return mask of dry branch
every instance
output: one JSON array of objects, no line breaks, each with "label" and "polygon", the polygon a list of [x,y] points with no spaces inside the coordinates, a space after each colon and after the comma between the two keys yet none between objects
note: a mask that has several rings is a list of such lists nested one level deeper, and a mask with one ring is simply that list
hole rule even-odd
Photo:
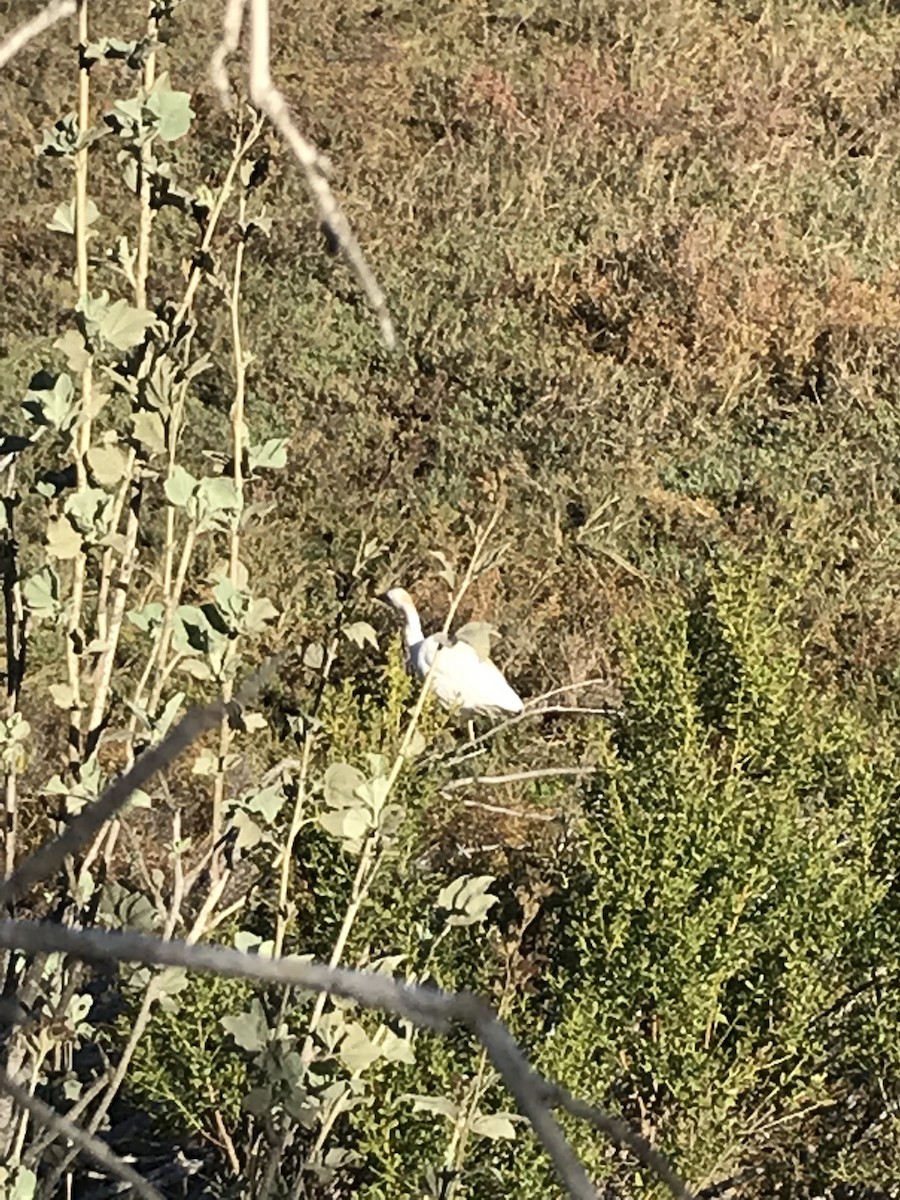
[{"label": "dry branch", "polygon": [[582,778],[595,774],[599,768],[592,766],[557,766],[559,767],[538,768],[496,775],[474,775],[451,780],[442,787],[442,792],[448,792],[476,785],[497,785],[549,778]]},{"label": "dry branch", "polygon": [[76,0],[53,0],[32,18],[13,31],[0,45],[0,69],[30,42],[59,21],[74,14],[77,7]]},{"label": "dry branch", "polygon": [[[250,101],[264,113],[282,136],[301,166],[323,223],[339,245],[346,262],[358,281],[378,319],[384,344],[390,349],[396,345],[396,334],[385,296],[365,258],[347,219],[337,201],[326,176],[326,164],[315,146],[299,132],[284,96],[272,81],[270,65],[270,21],[268,0],[249,0],[250,22],[250,47],[248,71]],[[223,38],[210,64],[213,78],[220,95],[227,94],[226,58],[237,46],[246,0],[229,0]]]}]

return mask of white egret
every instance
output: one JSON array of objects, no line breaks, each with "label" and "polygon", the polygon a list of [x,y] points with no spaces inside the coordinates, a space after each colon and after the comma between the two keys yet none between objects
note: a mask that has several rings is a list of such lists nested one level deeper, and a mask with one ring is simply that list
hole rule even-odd
[{"label": "white egret", "polygon": [[440,633],[425,637],[417,610],[410,594],[402,587],[393,587],[382,598],[403,616],[404,634],[410,666],[423,680],[430,675],[430,687],[444,707],[458,710],[464,719],[470,721],[475,715],[516,714],[523,710],[523,701],[506,680],[499,668],[467,641]]}]

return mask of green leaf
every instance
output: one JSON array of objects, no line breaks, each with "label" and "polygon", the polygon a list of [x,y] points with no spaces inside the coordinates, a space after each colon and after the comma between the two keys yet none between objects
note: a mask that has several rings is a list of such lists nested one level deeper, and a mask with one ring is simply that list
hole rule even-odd
[{"label": "green leaf", "polygon": [[98,331],[105,341],[120,351],[125,351],[142,342],[148,328],[157,321],[156,315],[147,309],[132,306],[123,298],[109,305],[104,315],[97,325]]},{"label": "green leaf", "polygon": [[153,631],[161,625],[164,611],[163,603],[151,602],[136,610],[129,610],[126,614],[127,620],[137,628],[145,632]]},{"label": "green leaf", "polygon": [[58,707],[64,710],[70,708],[74,699],[74,694],[71,685],[66,683],[48,685],[48,690],[53,701]]},{"label": "green leaf", "polygon": [[185,508],[193,495],[197,485],[197,479],[182,467],[176,464],[172,473],[166,480],[164,484],[164,491],[169,503],[178,508]]},{"label": "green leaf", "polygon": [[6,1200],[33,1200],[36,1193],[37,1178],[34,1172],[28,1167],[20,1165],[16,1170],[14,1182],[10,1188],[7,1182]]},{"label": "green leaf", "polygon": [[213,775],[217,772],[219,763],[219,755],[211,749],[203,749],[197,754],[192,767],[192,774],[204,776],[209,776]]},{"label": "green leaf", "polygon": [[305,647],[303,655],[303,666],[310,670],[320,670],[325,660],[325,650],[323,644],[316,642],[312,642]]},{"label": "green leaf", "polygon": [[66,364],[69,370],[80,375],[91,358],[91,353],[86,344],[84,336],[79,330],[72,328],[62,335],[53,344],[53,348],[61,352],[66,359]]},{"label": "green leaf", "polygon": [[404,1094],[399,1097],[400,1101],[412,1101],[414,1111],[423,1111],[442,1115],[452,1121],[456,1121],[459,1111],[458,1107],[450,1098],[410,1094]]},{"label": "green leaf", "polygon": [[415,729],[410,738],[404,754],[405,758],[410,759],[418,756],[427,748],[427,740],[420,730]]},{"label": "green leaf", "polygon": [[288,438],[272,438],[260,444],[250,446],[247,451],[249,470],[262,469],[281,469],[286,467]]},{"label": "green leaf", "polygon": [[207,654],[211,647],[222,635],[212,628],[203,609],[194,605],[180,605],[175,612],[173,639],[173,645],[181,654]]},{"label": "green leaf", "polygon": [[78,556],[82,547],[82,537],[65,517],[52,518],[48,523],[46,532],[47,544],[47,553],[52,557],[63,560],[72,559]]},{"label": "green leaf", "polygon": [[31,733],[31,724],[17,712],[13,712],[6,721],[0,720],[0,760],[8,767],[14,767],[20,770],[24,768],[26,756],[25,747]]},{"label": "green leaf", "polygon": [[116,444],[92,445],[87,452],[87,460],[90,468],[97,482],[105,486],[113,486],[123,479],[127,470],[127,457]]},{"label": "green leaf", "polygon": [[168,1013],[176,1012],[179,1008],[178,997],[188,987],[189,978],[185,968],[167,967],[156,976],[155,984],[160,1005],[163,1010]]},{"label": "green leaf", "polygon": [[134,437],[152,454],[161,453],[165,450],[165,432],[162,418],[157,411],[141,410],[134,415],[133,426]]},{"label": "green leaf", "polygon": [[466,926],[482,922],[487,912],[497,901],[497,897],[490,894],[487,890],[495,880],[494,876],[461,876],[443,888],[435,901],[435,908],[447,910],[451,915],[446,919],[449,926]]},{"label": "green leaf", "polygon": [[279,611],[269,599],[262,597],[251,601],[244,619],[244,629],[249,633],[262,633],[271,621],[278,617]]},{"label": "green leaf", "polygon": [[332,807],[354,806],[357,801],[357,788],[366,783],[366,778],[358,769],[346,763],[338,762],[330,765],[325,772],[323,780],[325,800]]},{"label": "green leaf", "polygon": [[194,113],[190,106],[190,93],[170,89],[168,73],[163,73],[157,79],[150,95],[146,98],[145,106],[156,120],[156,130],[160,138],[165,141],[172,141],[183,136],[188,130]]},{"label": "green leaf", "polygon": [[74,112],[57,120],[51,129],[44,130],[42,144],[34,149],[37,155],[47,155],[52,157],[73,155],[77,150],[79,142],[79,134],[77,116]]},{"label": "green leaf", "polygon": [[82,59],[85,63],[90,64],[102,58],[123,60],[128,62],[129,66],[135,69],[142,64],[144,55],[145,42],[141,40],[127,41],[111,37],[104,37],[90,43],[82,50]]},{"label": "green leaf", "polygon": [[491,1115],[477,1114],[470,1120],[470,1129],[474,1135],[491,1139],[514,1139],[516,1135],[515,1127],[509,1114],[499,1113]]},{"label": "green leaf", "polygon": [[342,1063],[348,1071],[358,1074],[365,1070],[381,1057],[381,1051],[371,1040],[362,1026],[355,1022],[350,1022],[347,1026],[347,1033],[340,1043],[339,1056]]},{"label": "green leaf", "polygon": [[323,829],[346,844],[345,849],[352,853],[360,850],[362,840],[371,828],[371,820],[368,813],[361,806],[357,809],[338,810],[318,815],[318,823]]},{"label": "green leaf", "polygon": [[235,948],[245,953],[256,953],[263,957],[271,957],[274,950],[274,942],[270,940],[265,940],[258,935],[249,931],[238,931],[234,937]]},{"label": "green leaf", "polygon": [[388,1062],[399,1062],[414,1065],[416,1060],[411,1040],[407,1037],[402,1037],[386,1026],[383,1029],[383,1037],[379,1044],[381,1055]]},{"label": "green leaf", "polygon": [[372,779],[366,781],[359,786],[356,793],[358,797],[364,801],[375,819],[379,816],[389,793],[389,781],[387,776],[377,776]]},{"label": "green leaf", "polygon": [[33,619],[39,620],[55,617],[60,612],[59,591],[59,578],[51,566],[45,565],[27,579],[23,586],[23,599]]},{"label": "green leaf", "polygon": [[229,578],[222,578],[213,589],[213,598],[219,610],[232,625],[239,621],[243,613],[246,600],[245,595],[233,584]]},{"label": "green leaf", "polygon": [[153,723],[154,742],[160,741],[165,737],[179,712],[185,700],[185,693],[179,691],[168,700],[161,714]]},{"label": "green leaf", "polygon": [[260,213],[246,221],[241,228],[242,235],[246,239],[255,231],[261,234],[265,237],[270,237],[273,223],[272,216]]},{"label": "green leaf", "polygon": [[198,525],[198,532],[227,529],[231,525],[233,516],[240,512],[241,500],[231,479],[219,476],[202,478],[197,487],[194,499],[195,509]]},{"label": "green leaf", "polygon": [[230,825],[238,831],[235,846],[237,850],[248,850],[253,848],[263,840],[264,835],[258,824],[245,812],[238,810],[232,815]]},{"label": "green leaf", "polygon": [[[32,385],[23,400],[22,407],[35,423],[61,431],[67,431],[75,422],[79,414],[78,401],[75,395],[73,382],[67,374],[63,373],[55,377],[41,373],[32,380]],[[36,386],[36,381],[48,381],[49,386]]]},{"label": "green leaf", "polygon": [[358,621],[344,627],[343,632],[348,639],[360,648],[367,643],[377,650],[378,646],[377,634],[372,625],[365,621]]},{"label": "green leaf", "polygon": [[213,671],[209,664],[197,659],[187,659],[178,663],[177,669],[195,679],[203,681],[209,680],[213,678]]},{"label": "green leaf", "polygon": [[267,824],[272,824],[283,806],[285,799],[285,792],[279,783],[260,790],[245,801],[245,807],[247,811],[260,814]]},{"label": "green leaf", "polygon": [[[73,236],[75,232],[75,200],[60,202],[46,228],[49,230],[61,232]],[[86,205],[86,223],[88,227],[96,221],[100,214],[95,202],[88,197]]]},{"label": "green leaf", "polygon": [[220,1024],[244,1050],[257,1052],[263,1049],[267,1043],[269,1031],[261,1005],[258,1000],[253,1000],[249,1011],[239,1014],[220,1018]]},{"label": "green leaf", "polygon": [[102,489],[85,486],[70,495],[65,501],[64,510],[78,530],[89,540],[96,540],[107,531],[115,497]]}]

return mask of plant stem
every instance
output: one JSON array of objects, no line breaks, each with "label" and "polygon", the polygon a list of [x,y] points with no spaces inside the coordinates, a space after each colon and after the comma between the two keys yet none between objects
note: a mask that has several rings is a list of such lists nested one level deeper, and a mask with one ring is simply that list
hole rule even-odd
[{"label": "plant stem", "polygon": [[[83,701],[81,683],[81,666],[84,643],[82,623],[87,556],[82,545],[73,562],[73,577],[67,625],[66,654],[68,681],[71,695],[69,713],[69,764],[76,772],[81,759]],[[76,286],[80,299],[85,299],[89,293],[87,201],[88,173],[88,146],[85,141],[90,122],[90,75],[87,63],[79,68],[78,95],[78,130],[81,143],[74,157],[75,203]],[[86,455],[91,443],[93,383],[93,358],[88,356],[81,374],[81,415],[73,437],[73,457],[78,490],[86,486]],[[78,37],[80,46],[88,45],[88,0],[78,0]]]},{"label": "plant stem", "polygon": [[[6,717],[9,721],[18,711],[20,693],[25,669],[26,651],[26,620],[21,588],[18,548],[15,536],[15,513],[17,493],[15,483],[16,465],[14,461],[8,469],[2,502],[5,513],[5,531],[0,542],[0,557],[4,606],[7,663],[6,674],[7,690]],[[7,766],[4,803],[4,872],[7,877],[13,872],[15,865],[18,824],[18,763],[14,760]]]},{"label": "plant stem", "polygon": [[[232,479],[237,502],[237,511],[230,530],[229,579],[235,591],[240,590],[240,526],[244,495],[243,460],[247,442],[247,429],[245,419],[246,376],[248,359],[243,347],[240,304],[245,246],[245,231],[247,198],[245,189],[239,197],[238,224],[240,237],[236,248],[229,305],[235,378],[235,389],[231,412],[233,474]],[[227,758],[232,739],[231,725],[227,716],[223,716],[219,732],[218,769],[214,777],[211,828],[212,844],[217,845],[222,833]],[[236,636],[228,640],[223,661],[223,699],[227,702],[232,698],[233,680],[228,669],[236,654],[237,640]],[[213,872],[217,869],[218,859],[213,859]]]},{"label": "plant stem", "polygon": [[[98,660],[94,680],[94,696],[88,728],[88,752],[92,749],[101,728],[110,688],[126,605],[130,595],[130,586],[137,559],[141,486],[135,483],[136,450],[132,445],[128,451],[125,474],[119,486],[114,508],[112,528],[116,529],[127,497],[131,495],[119,569],[118,586],[113,595],[111,614],[108,605],[114,565],[114,553],[111,547],[105,551],[102,562],[97,607],[97,637],[103,644],[103,650]],[[140,146],[139,175],[139,208],[136,265],[134,279],[134,304],[140,308],[146,308],[152,228],[155,213],[151,204],[152,144],[146,139]],[[155,81],[156,55],[152,48],[143,63],[142,91],[149,94]],[[147,37],[152,45],[158,31],[157,8],[152,1],[147,20]],[[139,366],[139,376],[147,375],[154,357],[149,348]]]}]

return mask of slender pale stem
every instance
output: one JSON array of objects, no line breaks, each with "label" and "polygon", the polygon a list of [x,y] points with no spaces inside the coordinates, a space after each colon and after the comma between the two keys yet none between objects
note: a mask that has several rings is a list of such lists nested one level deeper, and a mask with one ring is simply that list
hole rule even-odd
[{"label": "slender pale stem", "polygon": [[[157,674],[147,707],[149,713],[155,713],[169,670],[168,656],[172,619],[180,599],[182,589],[176,580],[183,577],[181,570],[175,578],[175,560],[177,555],[176,512],[174,506],[167,506],[161,585],[165,613],[163,630],[154,645],[143,675],[134,695],[135,704],[142,708],[145,693],[154,670]],[[248,132],[235,142],[232,157],[209,214],[195,265],[191,271],[181,303],[172,321],[172,330],[176,333],[181,329],[191,312],[195,295],[204,275],[204,268],[200,265],[207,257],[227,201],[231,194],[240,165],[260,136],[263,125],[262,117],[256,116]],[[175,468],[181,421],[187,388],[185,384],[172,405],[167,438],[168,456],[166,478],[171,476]],[[192,554],[194,541],[191,535],[190,548]],[[132,717],[132,731],[136,726]],[[184,340],[189,343],[190,335]]]},{"label": "slender pale stem", "polygon": [[[72,587],[67,624],[66,651],[67,672],[70,691],[69,750],[70,763],[76,770],[81,758],[82,723],[83,711],[81,669],[84,641],[82,623],[87,559],[83,546],[73,561]],[[75,205],[76,286],[80,299],[89,295],[88,236],[87,210],[88,192],[88,146],[85,139],[90,126],[90,74],[86,64],[79,69],[78,94],[78,130],[81,143],[74,157]],[[88,356],[81,374],[81,415],[73,437],[73,460],[78,490],[86,486],[86,458],[92,435],[93,359]],[[81,46],[88,44],[88,0],[78,0],[78,39]]]},{"label": "slender pale stem", "polygon": [[[111,528],[117,529],[128,498],[132,496],[128,511],[118,588],[114,594],[111,614],[108,607],[116,554],[111,546],[103,554],[98,593],[96,626],[98,639],[103,645],[94,678],[94,699],[88,729],[90,738],[100,728],[108,696],[125,609],[137,556],[136,551],[139,526],[139,493],[134,495],[134,481],[137,456],[134,446],[129,446],[126,467],[114,501]],[[134,302],[137,307],[146,308],[153,220],[151,173],[153,154],[151,140],[143,140],[139,152],[139,206],[136,263],[134,274]],[[143,64],[142,88],[145,94],[150,92],[155,81],[156,51],[151,48]],[[147,38],[152,48],[158,31],[155,2],[151,4],[147,20]],[[152,364],[153,356],[149,351],[140,364],[139,375],[144,376]]]},{"label": "slender pale stem", "polygon": [[452,597],[443,628],[445,634],[449,632],[453,620],[463,599],[482,565],[482,556],[486,545],[497,524],[505,504],[505,498],[501,492],[491,516],[486,526],[477,535],[474,550],[469,562],[462,582],[459,588]]},{"label": "slender pale stem", "polygon": [[290,884],[294,845],[303,823],[307,791],[307,781],[314,736],[311,730],[307,729],[305,733],[297,789],[291,822],[281,856],[278,903],[276,913],[276,924],[273,953],[275,957],[281,957],[288,923],[292,915],[289,905],[288,895]]},{"label": "slender pale stem", "polygon": [[[246,192],[242,192],[239,201],[238,224],[240,239],[236,247],[230,299],[230,314],[233,358],[235,375],[234,396],[231,412],[233,473],[232,479],[238,506],[230,533],[229,562],[229,579],[236,592],[240,587],[240,525],[244,494],[243,459],[247,442],[247,430],[245,418],[246,378],[248,359],[243,346],[240,305],[245,247],[244,233],[247,203]],[[219,733],[218,767],[213,782],[211,833],[213,844],[217,844],[222,832],[224,799],[227,771],[226,762],[232,739],[231,727],[227,716],[223,716]],[[231,638],[227,644],[223,664],[223,697],[226,702],[232,698],[233,682],[228,668],[236,653],[236,638]]]},{"label": "slender pale stem", "polygon": [[[26,620],[21,586],[18,547],[16,540],[16,463],[12,462],[7,472],[2,503],[5,509],[5,531],[0,542],[7,661],[6,678],[7,689],[6,716],[9,721],[17,711],[25,666],[26,640]],[[8,764],[5,783],[3,830],[5,875],[9,876],[15,867],[18,826],[18,764],[14,759]]]}]

